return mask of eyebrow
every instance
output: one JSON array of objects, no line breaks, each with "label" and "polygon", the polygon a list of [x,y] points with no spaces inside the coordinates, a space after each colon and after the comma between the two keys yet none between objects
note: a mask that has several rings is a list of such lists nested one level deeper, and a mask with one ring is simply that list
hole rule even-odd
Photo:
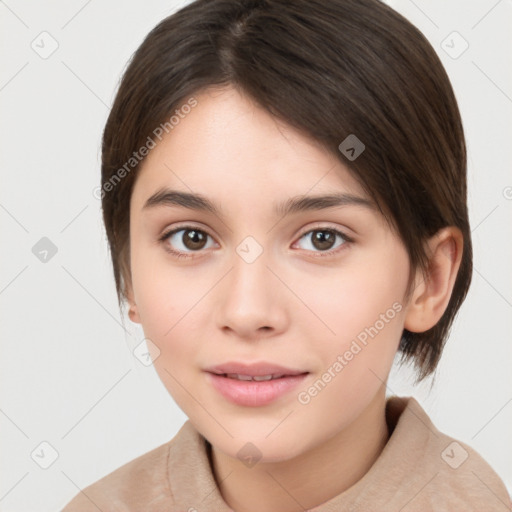
[{"label": "eyebrow", "polygon": [[[309,196],[294,196],[274,206],[274,213],[278,216],[286,216],[291,214],[300,212],[321,210],[334,207],[349,206],[361,206],[375,211],[375,206],[373,202],[368,199],[348,193],[336,193],[332,194]],[[189,209],[208,212],[216,215],[221,216],[220,207],[203,195],[162,188],[149,197],[144,204],[143,211],[147,211],[157,207],[166,206],[178,206]]]}]

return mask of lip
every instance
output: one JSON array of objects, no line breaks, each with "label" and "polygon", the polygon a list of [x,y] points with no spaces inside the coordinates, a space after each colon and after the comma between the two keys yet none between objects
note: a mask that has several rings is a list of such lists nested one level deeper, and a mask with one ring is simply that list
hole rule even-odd
[{"label": "lip", "polygon": [[[266,362],[245,364],[247,363],[228,362],[206,369],[206,376],[213,388],[229,401],[241,406],[256,407],[267,405],[284,396],[301,383],[310,372],[290,368]],[[246,381],[229,378],[225,374],[236,374],[253,376],[282,375],[282,377],[264,381]]]},{"label": "lip", "polygon": [[309,373],[307,371],[289,368],[269,362],[250,363],[236,362],[228,362],[210,367],[205,370],[210,373],[225,374],[235,373],[237,374],[254,376],[275,375],[279,375],[294,376],[305,373]]}]

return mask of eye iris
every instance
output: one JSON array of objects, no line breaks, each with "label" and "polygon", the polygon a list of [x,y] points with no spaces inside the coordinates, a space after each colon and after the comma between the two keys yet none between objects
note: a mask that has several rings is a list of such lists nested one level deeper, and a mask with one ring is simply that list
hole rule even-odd
[{"label": "eye iris", "polygon": [[207,238],[203,232],[196,230],[185,230],[184,234],[182,239],[184,244],[187,248],[192,250],[195,249],[199,249],[203,248],[206,243]]},{"label": "eye iris", "polygon": [[315,248],[323,250],[329,249],[334,245],[335,239],[335,233],[325,230],[319,231],[314,231],[312,237],[312,242]]}]

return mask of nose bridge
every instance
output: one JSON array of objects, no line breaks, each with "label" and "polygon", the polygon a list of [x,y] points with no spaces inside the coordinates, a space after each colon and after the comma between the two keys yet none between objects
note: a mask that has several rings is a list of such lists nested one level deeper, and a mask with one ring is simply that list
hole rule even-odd
[{"label": "nose bridge", "polygon": [[281,294],[276,292],[276,278],[266,265],[271,265],[268,256],[269,252],[253,237],[246,237],[235,249],[232,259],[232,269],[222,291],[222,297],[219,304],[220,314],[219,323],[223,326],[227,326],[245,336],[263,327],[278,330],[282,328],[285,317],[285,305],[279,302]]},{"label": "nose bridge", "polygon": [[[268,262],[267,252],[263,248],[253,237],[248,237],[237,246],[232,261],[233,268],[232,273],[229,294],[233,296],[238,302],[239,306],[247,305],[248,306],[253,303],[251,307],[255,306],[261,309],[263,305],[269,303],[268,297],[269,293],[269,279],[272,275],[267,268]],[[263,303],[258,305],[257,301],[263,301]]]}]

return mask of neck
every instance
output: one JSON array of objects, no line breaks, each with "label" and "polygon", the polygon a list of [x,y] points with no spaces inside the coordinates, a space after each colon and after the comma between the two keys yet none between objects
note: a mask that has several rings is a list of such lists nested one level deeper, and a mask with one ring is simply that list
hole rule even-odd
[{"label": "neck", "polygon": [[318,446],[292,459],[273,463],[259,463],[251,468],[247,468],[236,459],[230,457],[212,447],[212,460],[213,472],[224,500],[236,512],[297,512],[318,506],[348,489],[364,476],[381,453],[389,438],[389,434],[385,414],[385,386],[383,386],[366,409],[362,413],[350,426]]}]

